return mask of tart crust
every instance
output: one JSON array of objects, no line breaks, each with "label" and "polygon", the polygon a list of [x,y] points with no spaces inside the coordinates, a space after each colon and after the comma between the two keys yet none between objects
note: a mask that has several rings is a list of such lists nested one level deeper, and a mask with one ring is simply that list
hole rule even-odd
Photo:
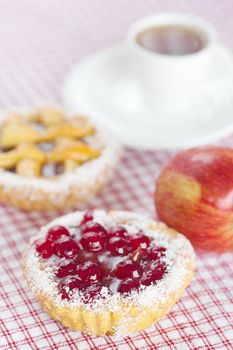
[{"label": "tart crust", "polygon": [[[81,305],[77,306],[71,305],[58,305],[57,301],[47,295],[36,285],[36,281],[30,271],[30,258],[31,244],[35,241],[35,237],[31,242],[24,254],[22,264],[23,270],[23,274],[27,281],[35,296],[45,311],[55,320],[72,330],[80,331],[92,335],[102,336],[106,335],[115,335],[120,336],[143,330],[154,323],[158,322],[168,314],[172,307],[182,295],[184,291],[190,283],[194,276],[195,264],[195,260],[194,251],[189,241],[182,235],[174,230],[167,227],[163,223],[158,223],[141,215],[125,211],[111,211],[107,213],[113,219],[116,224],[126,224],[129,222],[141,222],[153,233],[159,232],[167,237],[171,241],[180,240],[181,244],[179,248],[179,256],[177,256],[177,261],[182,271],[182,277],[180,281],[176,281],[177,288],[168,287],[163,296],[155,299],[150,302],[143,305],[122,295],[116,309],[113,309],[107,304],[99,310],[91,307],[90,305]],[[76,212],[57,219],[53,221],[44,227],[36,238],[43,236],[51,226],[68,222],[67,218],[80,214],[82,212]],[[146,287],[147,288],[157,288],[157,285]],[[137,292],[139,296],[141,292]]]},{"label": "tart crust", "polygon": [[[23,210],[30,211],[41,211],[63,209],[67,209],[84,202],[97,193],[103,188],[113,175],[117,164],[121,156],[122,150],[118,142],[104,131],[96,126],[96,134],[102,147],[100,156],[68,172],[53,178],[39,177],[28,177],[0,169],[0,203],[11,205]],[[14,110],[1,112],[1,116],[0,129],[2,123],[6,120],[9,114],[13,114],[15,110],[21,114],[29,114],[31,111],[19,108]],[[67,120],[73,116],[66,115]]]}]

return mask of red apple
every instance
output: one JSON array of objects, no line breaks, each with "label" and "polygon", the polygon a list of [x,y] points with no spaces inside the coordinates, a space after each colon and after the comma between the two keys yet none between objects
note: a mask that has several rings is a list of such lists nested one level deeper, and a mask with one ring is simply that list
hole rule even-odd
[{"label": "red apple", "polygon": [[184,234],[198,247],[202,249],[218,251],[224,251],[233,250],[233,149],[214,147],[200,147],[181,152],[171,159],[158,178],[155,193],[155,204],[159,218],[169,226]]}]

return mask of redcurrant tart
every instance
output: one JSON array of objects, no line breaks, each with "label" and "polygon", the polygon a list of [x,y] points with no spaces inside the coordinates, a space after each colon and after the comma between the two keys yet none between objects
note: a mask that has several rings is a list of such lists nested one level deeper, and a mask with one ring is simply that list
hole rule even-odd
[{"label": "redcurrant tart", "polygon": [[71,329],[82,331],[95,335],[116,334],[122,335],[141,330],[161,319],[178,299],[193,277],[194,265],[194,255],[192,247],[188,240],[180,234],[154,221],[133,213],[113,211],[109,212],[94,210],[90,212],[76,212],[57,219],[41,230],[24,255],[23,265],[24,273],[28,282],[41,304],[52,317]]}]

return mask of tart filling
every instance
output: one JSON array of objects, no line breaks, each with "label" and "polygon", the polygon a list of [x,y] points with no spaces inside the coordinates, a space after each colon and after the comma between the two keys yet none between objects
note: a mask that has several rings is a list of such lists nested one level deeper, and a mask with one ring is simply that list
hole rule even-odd
[{"label": "tart filling", "polygon": [[68,115],[61,110],[53,108],[42,108],[35,111],[23,109],[18,109],[14,112],[2,112],[0,124],[0,203],[9,204],[27,211],[40,211],[69,208],[84,202],[97,193],[103,188],[113,175],[122,153],[122,149],[118,141],[99,126],[94,127],[85,117]]},{"label": "tart filling", "polygon": [[193,264],[194,258],[193,249],[185,237],[179,234],[166,234],[163,225],[157,225],[153,220],[143,220],[142,216],[126,212],[107,212],[98,210],[93,211],[72,213],[56,220],[43,228],[37,238],[33,240],[25,256],[26,272],[29,283],[36,294],[42,293],[54,302],[57,307],[80,307],[98,312],[107,308],[116,312],[124,303],[141,307],[158,306],[166,296],[173,295],[178,291],[187,278],[187,268]]},{"label": "tart filling", "polygon": [[7,116],[1,124],[0,141],[0,169],[28,177],[44,177],[48,179],[71,171],[92,160],[101,156],[103,146],[98,138],[95,128],[86,118],[79,116],[68,117],[58,109],[52,108],[44,108],[32,113],[24,114],[11,114]]}]

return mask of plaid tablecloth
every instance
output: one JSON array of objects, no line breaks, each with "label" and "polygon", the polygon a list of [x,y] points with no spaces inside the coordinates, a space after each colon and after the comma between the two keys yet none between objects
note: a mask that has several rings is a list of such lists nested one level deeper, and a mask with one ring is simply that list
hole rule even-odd
[{"label": "plaid tablecloth", "polygon": [[[22,277],[20,263],[22,253],[29,239],[39,227],[61,213],[24,213],[9,207],[0,206],[0,350],[15,349],[25,350],[36,349],[44,350],[63,349],[99,349],[103,350],[168,349],[233,349],[233,254],[197,254],[197,276],[182,298],[167,317],[158,324],[143,332],[118,340],[108,337],[92,337],[68,331],[49,317],[35,300]],[[190,1],[180,0],[87,0],[0,0],[0,108],[10,107],[16,105],[28,105],[47,100],[60,101],[60,89],[64,76],[71,66],[87,53],[122,40],[128,25],[136,19],[153,11],[177,11],[192,12],[203,16],[212,22],[220,30],[223,41],[233,48],[233,29],[232,16],[233,4],[231,0],[213,1],[194,0]],[[133,210],[155,215],[152,197],[155,179],[161,168],[171,156],[171,152],[139,152],[127,150],[114,178],[101,195],[81,208],[98,207]],[[233,136],[218,143],[233,146]]]}]

